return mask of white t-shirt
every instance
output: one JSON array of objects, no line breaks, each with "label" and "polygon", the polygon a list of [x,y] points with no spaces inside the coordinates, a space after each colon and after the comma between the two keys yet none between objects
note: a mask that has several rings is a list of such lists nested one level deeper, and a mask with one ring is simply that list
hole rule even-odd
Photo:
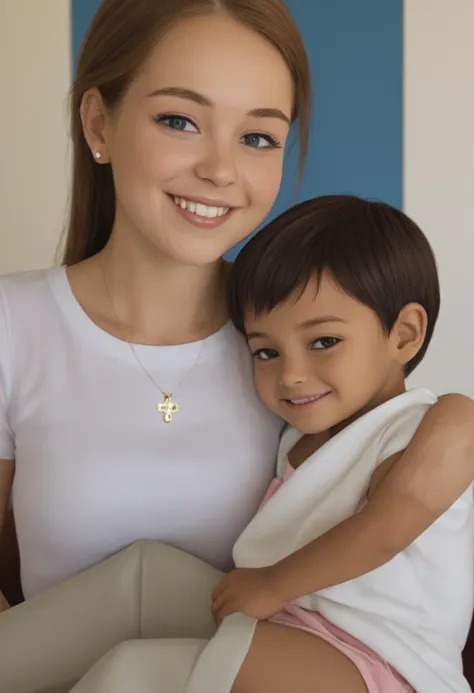
[{"label": "white t-shirt", "polygon": [[222,569],[230,566],[233,543],[254,514],[273,474],[281,424],[260,402],[253,387],[250,356],[246,344],[230,324],[204,341],[172,347],[136,346],[140,360],[163,389],[172,391],[181,411],[166,425],[155,406],[163,398],[137,363],[128,345],[100,329],[83,311],[71,291],[64,267],[52,270],[0,277],[0,458],[16,459],[13,501],[21,557],[23,590],[29,597],[98,562],[136,540],[150,537],[177,546]]}]

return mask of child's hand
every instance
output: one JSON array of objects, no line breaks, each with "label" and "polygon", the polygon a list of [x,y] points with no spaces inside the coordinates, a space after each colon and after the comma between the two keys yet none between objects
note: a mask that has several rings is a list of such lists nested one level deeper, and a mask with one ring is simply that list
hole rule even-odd
[{"label": "child's hand", "polygon": [[220,624],[224,618],[234,613],[239,612],[260,620],[265,620],[279,612],[283,607],[285,603],[278,593],[272,573],[271,567],[267,568],[247,569],[236,569],[227,574],[212,592],[212,612],[217,623]]}]

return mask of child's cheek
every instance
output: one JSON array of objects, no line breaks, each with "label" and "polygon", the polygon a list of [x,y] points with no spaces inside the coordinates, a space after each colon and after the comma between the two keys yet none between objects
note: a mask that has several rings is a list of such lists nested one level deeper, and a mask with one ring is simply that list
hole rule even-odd
[{"label": "child's cheek", "polygon": [[329,350],[320,363],[319,376],[325,384],[335,391],[343,390],[352,387],[351,383],[358,380],[361,375],[361,365],[364,366],[360,359],[354,358],[350,348],[348,348],[345,344],[341,344],[333,350]]},{"label": "child's cheek", "polygon": [[278,404],[278,383],[277,385],[275,374],[272,369],[259,367],[257,365],[254,369],[254,379],[257,392],[260,398],[270,409],[275,410],[275,408]]},{"label": "child's cheek", "polygon": [[328,350],[328,352],[322,355],[324,357],[319,359],[317,371],[315,374],[320,381],[326,385],[331,387],[331,389],[336,389],[339,381],[344,378],[344,360],[338,357],[336,353]]}]

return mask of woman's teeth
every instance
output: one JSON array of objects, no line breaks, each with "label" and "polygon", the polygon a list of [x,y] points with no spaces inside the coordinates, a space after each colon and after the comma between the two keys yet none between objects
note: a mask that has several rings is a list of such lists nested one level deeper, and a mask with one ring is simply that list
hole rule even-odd
[{"label": "woman's teeth", "polygon": [[220,207],[208,206],[203,204],[190,201],[175,196],[174,199],[175,204],[185,210],[202,217],[213,218],[224,216],[229,212],[230,207]]}]

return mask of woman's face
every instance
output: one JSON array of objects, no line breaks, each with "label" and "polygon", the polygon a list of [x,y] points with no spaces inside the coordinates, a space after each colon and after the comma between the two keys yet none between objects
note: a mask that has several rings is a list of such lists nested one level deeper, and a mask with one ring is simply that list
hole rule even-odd
[{"label": "woman's face", "polygon": [[127,235],[147,244],[150,250],[179,264],[200,265],[212,263],[255,230],[268,214],[277,196],[281,180],[284,148],[288,135],[294,98],[291,74],[279,51],[263,38],[225,15],[214,15],[181,21],[157,45],[116,111],[105,118],[102,159],[111,163],[116,187],[117,213],[114,233]]}]

